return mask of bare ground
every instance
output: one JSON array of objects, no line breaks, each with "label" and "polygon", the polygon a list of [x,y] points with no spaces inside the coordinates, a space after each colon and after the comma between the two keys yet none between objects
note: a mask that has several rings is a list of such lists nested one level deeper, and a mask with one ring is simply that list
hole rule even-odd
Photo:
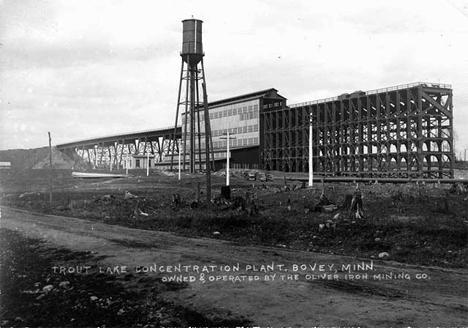
[{"label": "bare ground", "polygon": [[[47,175],[2,178],[1,229],[18,233],[9,239],[30,240],[31,247],[17,251],[18,263],[7,262],[14,252],[3,253],[1,290],[26,274],[4,275],[6,264],[12,268],[31,253],[36,254],[28,261],[30,270],[43,278],[17,290],[39,291],[31,301],[32,306],[50,308],[52,294],[42,290],[49,281],[58,292],[62,281],[75,282],[89,293],[103,291],[96,286],[111,281],[114,287],[107,288],[110,294],[81,296],[69,294],[67,304],[87,304],[88,309],[96,304],[88,299],[93,296],[99,301],[114,298],[105,310],[127,320],[76,321],[82,312],[68,309],[62,321],[40,321],[40,316],[27,319],[27,315],[11,317],[11,293],[1,298],[1,319],[14,326],[65,326],[130,326],[296,326],[425,327],[466,325],[468,318],[466,299],[468,284],[466,265],[466,194],[450,194],[444,186],[363,186],[366,221],[340,225],[334,230],[319,231],[318,225],[336,214],[309,211],[310,202],[315,204],[322,192],[339,205],[346,194],[354,191],[355,185],[319,185],[314,189],[298,189],[289,182],[286,190],[281,180],[266,185],[233,179],[234,195],[243,195],[246,189],[258,193],[259,215],[251,217],[217,206],[213,215],[206,215],[203,208],[190,208],[200,176],[187,177],[181,182],[166,176],[138,177],[108,181],[71,180],[65,172],[55,177],[54,206],[48,206]],[[124,190],[129,190],[140,198],[140,207],[148,216],[134,215],[133,204],[122,199]],[[179,208],[170,208],[171,193],[180,192],[187,203]],[[60,273],[60,267],[71,268],[91,266],[87,274]],[[377,257],[383,250],[391,254],[384,262]],[[102,195],[114,195],[112,202],[102,202]],[[215,191],[224,179],[214,177]],[[157,264],[158,272],[141,273]],[[175,269],[180,263],[182,272],[161,272]],[[33,214],[31,210],[61,215]],[[101,312],[92,312],[91,318],[98,318]],[[169,282],[170,279],[188,280],[184,282]],[[22,207],[27,211],[4,206]],[[73,255],[61,256],[68,251]]]},{"label": "bare ground", "polygon": [[[158,266],[191,265],[221,265],[234,266],[239,263],[240,271],[233,274],[237,276],[260,276],[260,281],[228,282],[224,281],[210,282],[209,276],[217,277],[230,274],[216,270],[205,274],[205,283],[200,282],[200,274],[194,271],[183,275],[196,277],[196,281],[188,283],[186,288],[162,293],[163,299],[177,304],[209,317],[237,320],[244,319],[261,326],[292,326],[331,325],[371,327],[410,326],[435,326],[440,325],[463,326],[468,320],[466,301],[468,279],[465,270],[454,270],[407,265],[377,261],[373,261],[373,270],[350,270],[353,275],[366,273],[371,276],[392,273],[409,275],[409,279],[376,280],[370,277],[366,280],[350,281],[345,279],[346,272],[342,272],[343,265],[363,263],[358,259],[347,257],[263,247],[240,246],[224,241],[200,238],[189,238],[162,232],[144,231],[83,220],[55,216],[37,215],[7,208],[2,208],[2,228],[18,231],[22,235],[47,241],[49,247],[62,247],[78,252],[91,252],[102,257],[99,266],[106,270],[109,265],[114,272],[125,265],[133,277],[123,284],[133,283],[142,276],[133,268],[150,266],[156,262]],[[324,272],[339,276],[338,280],[332,279],[307,280],[305,275],[320,274],[319,268],[294,271],[294,264],[300,265],[305,264],[335,265],[331,272],[324,267]],[[246,271],[247,265],[256,265],[258,269],[272,263],[276,265],[271,272]],[[167,273],[147,273],[149,277],[172,277]],[[277,275],[275,281],[264,281],[265,274]],[[289,274],[298,274],[298,280],[287,280]],[[417,274],[428,275],[423,279],[417,279]],[[54,265],[68,267],[67,262]],[[121,276],[125,273],[120,272],[113,275]],[[283,265],[284,272],[277,265]],[[80,265],[90,265],[84,261]]]}]

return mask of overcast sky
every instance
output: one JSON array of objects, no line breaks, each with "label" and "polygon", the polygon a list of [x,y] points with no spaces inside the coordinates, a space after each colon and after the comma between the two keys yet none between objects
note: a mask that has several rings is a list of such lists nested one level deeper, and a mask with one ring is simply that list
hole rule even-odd
[{"label": "overcast sky", "polygon": [[53,144],[112,134],[173,126],[174,122],[181,65],[182,20],[192,17],[203,20],[204,61],[208,95],[211,101],[274,87],[292,104],[324,98],[358,90],[368,90],[421,81],[452,84],[454,94],[454,119],[457,155],[468,146],[468,2],[463,0],[417,1],[303,1],[269,0],[207,1],[82,1],[0,0],[0,149],[33,148],[48,145],[47,131],[51,131]]}]

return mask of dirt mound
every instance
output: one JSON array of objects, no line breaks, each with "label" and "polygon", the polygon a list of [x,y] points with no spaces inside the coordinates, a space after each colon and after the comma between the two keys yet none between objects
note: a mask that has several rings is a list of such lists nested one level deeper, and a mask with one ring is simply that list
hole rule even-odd
[{"label": "dirt mound", "polygon": [[[56,169],[73,169],[74,166],[76,161],[64,153],[59,150],[55,147],[52,147],[52,166]],[[36,169],[42,169],[49,168],[49,161],[50,161],[49,157],[49,153],[47,152],[46,156],[31,168]]]},{"label": "dirt mound", "polygon": [[[0,161],[5,162],[11,162],[11,169],[22,171],[30,169],[43,169],[49,167],[49,147],[41,147],[43,148],[25,149],[17,149],[0,151]],[[53,167],[57,169],[72,169],[76,162],[76,159],[70,157],[55,147],[52,147],[52,157]]]},{"label": "dirt mound", "polygon": [[0,151],[0,161],[7,162],[11,162],[11,168],[17,170],[25,170],[30,169],[40,161],[48,155],[48,147],[41,147],[43,148],[27,149],[20,149],[6,150]]}]

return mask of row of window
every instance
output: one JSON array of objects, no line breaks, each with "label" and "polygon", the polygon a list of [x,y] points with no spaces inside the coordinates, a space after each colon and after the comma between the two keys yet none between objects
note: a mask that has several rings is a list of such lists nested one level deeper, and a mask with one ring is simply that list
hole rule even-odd
[{"label": "row of window", "polygon": [[[239,108],[227,109],[219,111],[213,111],[209,113],[210,120],[233,116],[240,115],[240,120],[245,120],[249,119],[258,118],[258,105],[249,105],[251,106],[246,106],[242,108],[240,106]],[[200,113],[200,121],[204,122],[204,113]],[[185,124],[185,115],[183,115],[182,120],[182,124]]]},{"label": "row of window", "polygon": [[276,107],[277,107],[281,106],[281,102],[276,102],[273,104],[266,104],[262,107],[265,109]]},{"label": "row of window", "polygon": [[[259,138],[257,137],[252,137],[252,138],[230,139],[230,147],[254,146],[259,145]],[[221,140],[219,141],[213,141],[213,148],[216,149],[226,149],[227,147],[227,140]],[[202,143],[201,148],[203,150],[205,149],[205,145],[206,144]],[[198,149],[198,142],[195,147],[197,151]],[[187,144],[187,148],[190,148],[189,144]]]},{"label": "row of window", "polygon": [[215,119],[232,116],[248,114],[252,113],[252,114],[256,112],[258,118],[258,105],[249,105],[251,106],[238,107],[240,108],[227,109],[220,111],[214,111],[209,114],[210,116],[210,120]]},{"label": "row of window", "polygon": [[241,127],[226,129],[213,130],[212,133],[212,137],[218,137],[223,135],[227,135],[228,130],[230,135],[234,135],[238,134],[249,133],[258,132],[258,124],[254,125],[252,125]]},{"label": "row of window", "polygon": [[[249,146],[258,145],[259,143],[259,139],[258,137],[254,137],[252,138],[232,139],[230,141],[230,147],[236,147]],[[227,146],[227,142],[226,140],[222,140],[220,141],[213,141],[213,147],[214,149],[221,148],[226,148]]]},{"label": "row of window", "polygon": [[241,120],[257,119],[258,117],[258,112],[252,112],[250,113],[240,114],[240,120],[243,121]]}]

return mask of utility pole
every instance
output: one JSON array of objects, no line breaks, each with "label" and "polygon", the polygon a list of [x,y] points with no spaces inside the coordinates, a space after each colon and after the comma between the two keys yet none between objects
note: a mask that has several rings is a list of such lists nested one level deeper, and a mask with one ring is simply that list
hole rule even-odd
[{"label": "utility pole", "polygon": [[[181,143],[182,145],[181,141],[178,146],[178,180],[181,180]],[[172,141],[175,142],[175,141],[176,140]]]},{"label": "utility pole", "polygon": [[51,134],[52,133],[48,132],[49,140],[49,204],[52,205],[52,153],[51,138]]},{"label": "utility pole", "polygon": [[226,159],[227,159],[226,166],[226,186],[229,186],[230,182],[230,178],[229,180],[230,175],[229,171],[230,161],[230,146],[229,146],[231,138],[232,139],[237,139],[234,137],[230,137],[229,134],[229,129],[227,129],[227,132],[226,137],[220,137],[220,139],[225,139],[227,140],[227,144]]},{"label": "utility pole", "polygon": [[313,185],[313,138],[312,121],[312,117],[310,114],[309,131],[309,187],[312,187]]},{"label": "utility pole", "polygon": [[[147,152],[147,176],[149,176],[149,171],[150,163],[149,152]],[[146,148],[146,145],[145,146]]]},{"label": "utility pole", "polygon": [[[207,185],[206,189],[207,213],[211,212],[211,179],[210,158],[210,146],[209,148],[211,137],[211,131],[209,119],[208,104],[206,88],[205,83],[202,83],[204,103],[204,108],[205,130],[205,154],[206,176]],[[179,151],[179,181],[180,179],[180,149]]]}]

